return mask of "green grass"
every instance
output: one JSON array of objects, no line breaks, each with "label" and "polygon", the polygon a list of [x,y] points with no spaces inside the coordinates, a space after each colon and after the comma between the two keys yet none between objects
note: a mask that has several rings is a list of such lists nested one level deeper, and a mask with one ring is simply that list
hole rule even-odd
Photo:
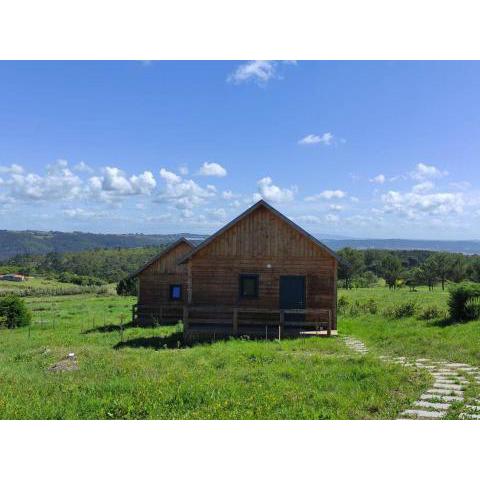
[{"label": "green grass", "polygon": [[464,362],[474,365],[480,365],[480,321],[472,321],[467,323],[448,325],[438,320],[421,320],[415,317],[393,319],[386,316],[383,311],[392,305],[412,301],[416,302],[419,310],[428,305],[437,305],[446,310],[446,304],[449,294],[437,287],[432,293],[425,288],[421,288],[416,292],[411,292],[406,288],[395,291],[377,287],[378,288],[350,290],[339,290],[339,296],[346,296],[350,302],[358,301],[365,302],[369,299],[374,299],[380,308],[376,315],[362,314],[352,316],[347,313],[339,316],[339,328],[342,333],[353,335],[364,341],[371,350],[379,354],[387,354]]},{"label": "green grass", "polygon": [[[124,330],[122,343],[119,321],[122,314],[129,316],[132,298],[79,296],[26,298],[34,316],[34,323],[29,335],[29,328],[0,332],[0,418],[59,419],[147,418],[174,419],[366,419],[394,418],[416,398],[429,382],[427,374],[380,362],[374,355],[360,356],[349,351],[340,338],[305,339],[274,341],[231,340],[183,348],[179,342],[182,334],[177,326],[142,329],[129,326]],[[77,355],[79,370],[53,373],[48,368],[65,357],[70,351]]]}]

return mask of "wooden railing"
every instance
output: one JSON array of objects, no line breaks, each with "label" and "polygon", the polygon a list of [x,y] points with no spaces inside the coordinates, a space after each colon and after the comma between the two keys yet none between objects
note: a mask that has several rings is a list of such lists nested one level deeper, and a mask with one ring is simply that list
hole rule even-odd
[{"label": "wooden railing", "polygon": [[[328,309],[317,309],[313,308],[301,309],[269,309],[228,306],[206,305],[183,305],[183,317],[184,331],[187,332],[199,325],[206,326],[212,326],[219,325],[230,326],[233,336],[237,335],[242,328],[265,326],[266,330],[269,327],[278,328],[278,335],[280,339],[284,335],[284,328],[293,327],[301,329],[311,327],[318,331],[323,330],[322,326],[326,324],[326,334],[330,337],[332,330],[332,310]],[[287,315],[305,315],[317,317],[314,320],[286,320]],[[252,317],[256,315],[266,316],[269,318],[254,320]],[[203,318],[198,318],[198,313],[209,315]],[[251,314],[251,317],[246,319],[240,317]]]},{"label": "wooden railing", "polygon": [[[280,309],[254,308],[234,306],[204,305],[188,305],[179,303],[172,305],[137,304],[132,306],[132,324],[138,324],[139,315],[149,318],[149,322],[161,324],[167,323],[167,319],[177,318],[183,321],[185,333],[201,326],[208,330],[209,325],[212,329],[222,326],[228,328],[233,336],[238,335],[243,329],[263,327],[268,331],[269,327],[278,330],[279,338],[283,337],[285,328],[309,329],[326,332],[327,337],[331,335],[333,322],[332,310],[312,308],[302,309]],[[287,318],[291,315],[304,315],[308,318],[292,320]]]}]

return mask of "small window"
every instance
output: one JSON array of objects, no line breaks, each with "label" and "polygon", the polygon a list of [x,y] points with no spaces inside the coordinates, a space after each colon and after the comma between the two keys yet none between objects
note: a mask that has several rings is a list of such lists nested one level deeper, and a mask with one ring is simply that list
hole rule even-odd
[{"label": "small window", "polygon": [[181,300],[182,296],[182,285],[170,285],[170,300]]},{"label": "small window", "polygon": [[258,284],[259,276],[252,274],[241,274],[240,277],[240,297],[247,298],[254,298],[258,297]]}]

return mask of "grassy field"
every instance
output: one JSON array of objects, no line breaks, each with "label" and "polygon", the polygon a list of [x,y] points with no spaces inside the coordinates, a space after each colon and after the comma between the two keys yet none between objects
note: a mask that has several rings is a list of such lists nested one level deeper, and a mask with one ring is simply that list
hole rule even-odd
[{"label": "grassy field", "polygon": [[448,325],[440,319],[426,320],[419,319],[417,315],[405,318],[390,318],[384,314],[384,310],[395,304],[402,304],[414,301],[418,312],[430,305],[436,305],[445,310],[448,297],[448,291],[443,292],[438,286],[433,292],[429,292],[427,288],[420,288],[415,292],[411,292],[406,288],[390,291],[387,287],[366,289],[346,290],[339,290],[339,297],[345,296],[350,304],[355,302],[364,303],[373,299],[378,306],[378,312],[374,315],[358,313],[352,315],[347,312],[339,317],[339,328],[342,333],[352,335],[364,341],[373,352],[380,354],[389,354],[464,362],[474,365],[480,365],[480,321],[473,321],[468,323]]},{"label": "grassy field", "polygon": [[107,292],[111,294],[115,294],[115,284],[111,284],[99,287],[83,286],[60,282],[56,280],[46,278],[39,276],[34,277],[29,277],[28,281],[18,282],[0,280],[0,296],[11,294],[17,294],[21,296],[49,296],[66,295],[86,293],[94,293],[97,291]]},{"label": "grassy field", "polygon": [[[414,374],[401,366],[384,364],[373,355],[362,357],[347,350],[341,338],[270,341],[233,340],[183,348],[180,327],[133,328],[127,323],[123,332],[119,329],[120,315],[128,322],[132,299],[109,296],[78,295],[65,297],[26,298],[34,314],[34,327],[0,332],[0,418],[67,419],[153,418],[164,419],[377,419],[394,418],[416,398],[429,382],[426,373]],[[78,360],[78,371],[49,371],[66,357],[69,352],[74,352]],[[345,320],[345,329],[357,332],[351,320]]]}]

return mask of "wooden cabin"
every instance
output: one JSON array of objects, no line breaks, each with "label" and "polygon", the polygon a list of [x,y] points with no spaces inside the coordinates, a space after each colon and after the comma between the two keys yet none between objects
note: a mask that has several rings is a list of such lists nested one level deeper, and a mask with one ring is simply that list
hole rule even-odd
[{"label": "wooden cabin", "polygon": [[337,259],[335,253],[267,203],[262,199],[216,233],[195,247],[184,241],[178,242],[140,273],[139,306],[148,302],[159,306],[168,305],[173,301],[169,292],[175,282],[181,285],[181,300],[174,300],[183,305],[184,334],[186,338],[193,340],[203,337],[223,337],[247,335],[257,337],[295,336],[301,334],[327,334],[336,333],[336,297]]},{"label": "wooden cabin", "polygon": [[136,272],[128,278],[138,277],[138,303],[133,307],[133,324],[148,325],[156,323],[163,324],[175,324],[183,318],[183,307],[186,297],[187,285],[186,266],[178,261],[195,248],[198,241],[189,240],[183,237],[168,246]]}]

